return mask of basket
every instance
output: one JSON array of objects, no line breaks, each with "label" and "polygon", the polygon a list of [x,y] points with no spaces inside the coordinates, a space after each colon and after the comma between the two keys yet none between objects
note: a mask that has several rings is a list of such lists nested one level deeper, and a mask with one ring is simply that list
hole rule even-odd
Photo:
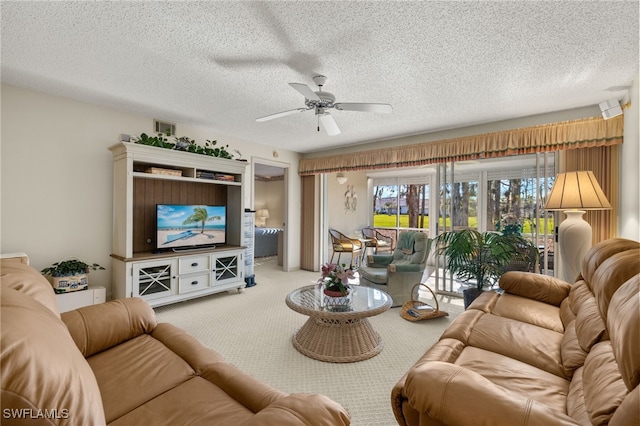
[{"label": "basket", "polygon": [[45,275],[45,276],[51,284],[56,294],[65,293],[82,290],[88,289],[88,278],[87,274],[77,274],[79,275],[68,276],[54,277],[49,275]]},{"label": "basket", "polygon": [[[403,319],[414,322],[415,321],[425,320],[447,316],[449,315],[447,312],[440,310],[436,295],[429,287],[421,283],[413,285],[411,292],[412,300],[406,302],[401,306],[400,314]],[[426,288],[433,296],[436,306],[434,307],[426,303],[419,300],[414,300],[413,297],[414,293],[419,286]]]}]

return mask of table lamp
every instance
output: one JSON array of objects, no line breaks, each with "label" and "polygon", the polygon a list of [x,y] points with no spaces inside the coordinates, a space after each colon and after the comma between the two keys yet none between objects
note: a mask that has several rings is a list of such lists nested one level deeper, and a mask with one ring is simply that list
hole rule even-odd
[{"label": "table lamp", "polygon": [[570,283],[574,282],[580,271],[581,262],[587,251],[591,246],[592,232],[591,226],[582,217],[587,210],[604,210],[612,208],[596,179],[592,171],[576,171],[572,172],[562,173],[557,175],[544,210],[557,210],[562,211],[566,214],[566,218],[560,225],[558,229],[558,240],[561,265],[561,278]]},{"label": "table lamp", "polygon": [[261,227],[265,227],[266,223],[266,219],[270,218],[270,215],[268,209],[259,209],[256,213],[256,218],[258,219],[257,224],[257,226]]}]

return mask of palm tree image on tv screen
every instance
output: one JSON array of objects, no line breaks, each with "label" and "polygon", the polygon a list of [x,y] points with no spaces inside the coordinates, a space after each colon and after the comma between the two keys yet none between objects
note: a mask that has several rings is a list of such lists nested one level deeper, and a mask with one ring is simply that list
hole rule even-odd
[{"label": "palm tree image on tv screen", "polygon": [[195,248],[208,247],[226,243],[226,206],[187,205],[165,204],[158,204],[156,211],[157,249],[161,251],[188,248]]}]

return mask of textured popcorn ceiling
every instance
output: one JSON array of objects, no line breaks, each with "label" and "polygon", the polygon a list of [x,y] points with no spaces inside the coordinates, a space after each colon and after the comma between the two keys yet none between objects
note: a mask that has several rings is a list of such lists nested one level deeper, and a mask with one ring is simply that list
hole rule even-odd
[{"label": "textured popcorn ceiling", "polygon": [[[207,125],[220,133],[300,152],[305,152],[579,107],[622,98],[638,72],[639,31],[638,1],[609,2],[527,1],[503,2],[336,2],[2,2],[2,82],[106,105],[168,121]],[[305,83],[315,89],[311,77],[319,72],[329,77],[324,89],[334,94],[339,102],[389,102],[394,108],[392,115],[330,110],[343,133],[333,137],[316,131],[317,119],[311,111],[263,123],[254,122],[257,117],[304,106],[302,96],[286,84],[290,82]],[[113,129],[117,134],[128,129]]]}]

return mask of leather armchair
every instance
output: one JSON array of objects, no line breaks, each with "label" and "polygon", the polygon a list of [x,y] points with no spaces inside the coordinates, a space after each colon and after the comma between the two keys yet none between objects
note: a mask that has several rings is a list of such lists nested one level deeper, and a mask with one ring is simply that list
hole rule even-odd
[{"label": "leather armchair", "polygon": [[391,255],[369,255],[366,267],[359,268],[360,284],[383,290],[392,297],[392,307],[400,306],[406,301],[412,299],[411,290],[415,283],[421,282],[426,267],[428,239],[426,234],[415,231],[402,231],[399,235],[395,249]]}]

